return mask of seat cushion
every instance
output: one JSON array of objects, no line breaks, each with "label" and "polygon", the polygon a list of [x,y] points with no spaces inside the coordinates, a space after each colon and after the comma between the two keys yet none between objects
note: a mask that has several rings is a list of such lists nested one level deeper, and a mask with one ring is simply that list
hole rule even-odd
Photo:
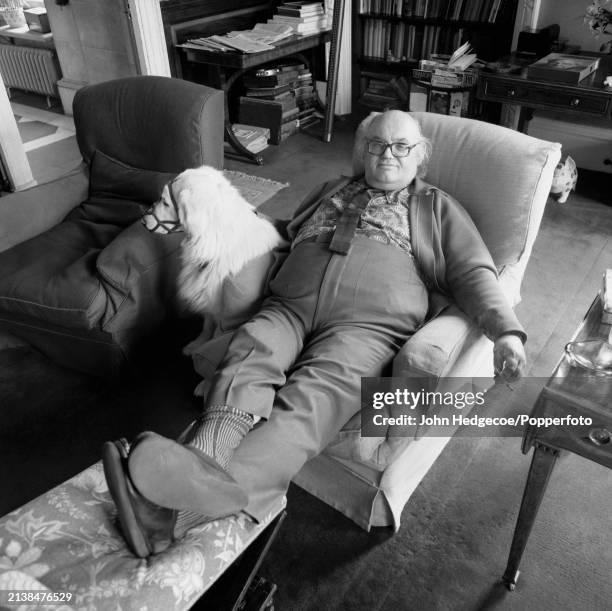
[{"label": "seat cushion", "polygon": [[3,273],[0,279],[0,312],[32,317],[63,326],[92,329],[103,317],[108,318],[108,309],[116,308],[116,300],[109,298],[96,267],[99,254],[108,245],[127,227],[139,219],[146,208],[159,197],[164,184],[173,178],[174,174],[148,171],[130,167],[97,151],[91,164],[89,197],[70,212],[63,221],[51,229],[0,254],[0,267]]}]

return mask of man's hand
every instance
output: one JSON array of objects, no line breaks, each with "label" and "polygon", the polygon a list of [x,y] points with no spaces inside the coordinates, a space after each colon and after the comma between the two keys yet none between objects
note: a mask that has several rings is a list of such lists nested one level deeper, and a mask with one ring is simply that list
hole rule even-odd
[{"label": "man's hand", "polygon": [[494,370],[496,375],[500,375],[508,382],[517,380],[521,377],[526,361],[525,351],[521,339],[516,335],[508,333],[497,338],[494,343]]}]

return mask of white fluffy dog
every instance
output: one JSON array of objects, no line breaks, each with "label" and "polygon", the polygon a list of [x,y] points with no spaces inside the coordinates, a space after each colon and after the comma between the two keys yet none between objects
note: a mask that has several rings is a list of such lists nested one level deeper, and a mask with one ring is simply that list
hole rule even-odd
[{"label": "white fluffy dog", "polygon": [[246,201],[220,170],[206,166],[186,170],[164,187],[161,197],[143,216],[143,224],[151,231],[166,233],[183,231],[185,236],[181,244],[181,269],[178,281],[179,296],[189,309],[199,314],[212,316],[216,320],[226,315],[223,291],[225,281],[234,276],[250,261],[282,245],[284,241],[271,221],[264,216],[257,213],[255,207]]}]

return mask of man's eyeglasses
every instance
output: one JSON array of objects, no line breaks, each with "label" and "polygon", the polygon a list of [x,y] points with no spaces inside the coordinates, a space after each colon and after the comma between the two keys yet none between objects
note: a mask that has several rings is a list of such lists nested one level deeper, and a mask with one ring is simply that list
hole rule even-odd
[{"label": "man's eyeglasses", "polygon": [[384,154],[388,147],[394,157],[404,157],[408,156],[412,149],[418,146],[418,142],[411,145],[400,142],[387,143],[376,140],[367,140],[367,149],[370,154],[380,156]]}]

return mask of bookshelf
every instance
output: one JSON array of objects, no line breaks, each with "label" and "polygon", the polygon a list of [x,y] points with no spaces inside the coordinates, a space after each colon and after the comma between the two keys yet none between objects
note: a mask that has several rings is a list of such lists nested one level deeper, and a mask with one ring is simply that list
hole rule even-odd
[{"label": "bookshelf", "polygon": [[353,39],[354,56],[353,71],[353,98],[359,107],[368,110],[390,107],[408,108],[402,95],[398,95],[390,104],[372,103],[372,96],[367,96],[362,104],[362,98],[369,89],[372,76],[378,75],[377,80],[388,81],[403,76],[410,84],[412,69],[418,66],[419,60],[429,58],[431,54],[450,54],[464,42],[469,41],[481,60],[492,61],[510,53],[518,0],[354,0]]}]

